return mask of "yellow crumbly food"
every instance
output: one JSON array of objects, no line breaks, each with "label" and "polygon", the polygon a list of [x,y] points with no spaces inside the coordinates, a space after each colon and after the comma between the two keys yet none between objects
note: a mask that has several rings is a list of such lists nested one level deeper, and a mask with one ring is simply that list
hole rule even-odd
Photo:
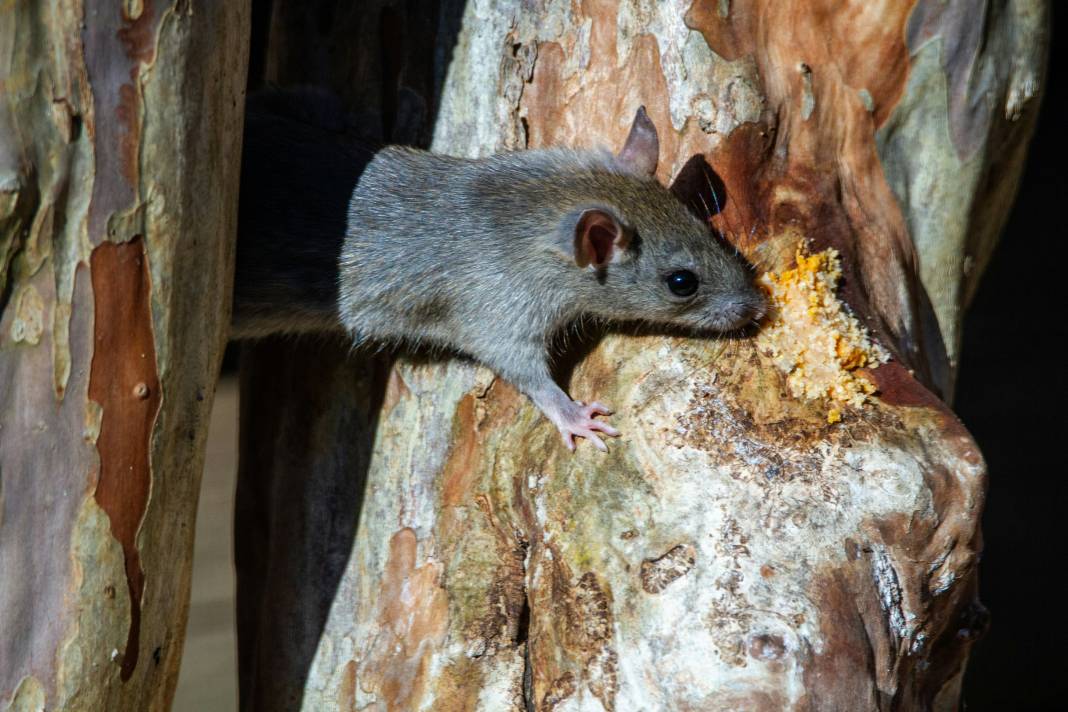
[{"label": "yellow crumbly food", "polygon": [[[759,343],[773,358],[776,364],[787,376],[788,387],[795,397],[810,399],[825,398],[858,407],[876,390],[875,385],[858,373],[857,369],[885,363],[889,358],[888,352],[870,339],[866,329],[835,295],[836,286],[842,275],[839,254],[833,248],[809,255],[803,240],[796,249],[796,267],[780,274],[766,273],[761,280],[770,295],[772,317],[759,336]],[[832,424],[841,421],[841,407],[831,407],[827,414],[827,422]]]}]

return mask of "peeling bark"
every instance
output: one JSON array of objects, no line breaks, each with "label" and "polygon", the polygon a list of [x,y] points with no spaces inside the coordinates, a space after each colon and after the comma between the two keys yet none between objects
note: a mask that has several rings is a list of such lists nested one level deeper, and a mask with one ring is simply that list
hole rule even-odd
[{"label": "peeling bark", "polygon": [[0,491],[0,703],[4,709],[167,709],[175,686],[188,602],[193,527],[207,425],[228,323],[243,87],[247,45],[248,11],[239,4],[18,2],[0,6]]},{"label": "peeling bark", "polygon": [[[799,241],[839,252],[844,276],[838,295],[893,358],[863,374],[879,391],[865,403],[840,406],[835,423],[826,400],[798,400],[763,342],[607,332],[585,344],[568,386],[575,398],[609,401],[623,435],[606,455],[585,447],[567,454],[550,425],[512,387],[469,363],[399,358],[384,384],[347,385],[378,372],[319,344],[260,345],[246,356],[242,396],[243,483],[276,482],[241,499],[238,514],[262,524],[255,536],[301,552],[251,554],[238,571],[248,598],[269,604],[270,616],[248,617],[241,629],[243,708],[610,710],[659,709],[954,709],[969,648],[986,623],[975,588],[986,472],[980,452],[943,400],[951,393],[960,314],[1010,204],[1044,72],[1047,7],[1041,2],[551,2],[540,5],[474,0],[467,3],[377,3],[357,21],[338,10],[327,25],[293,27],[297,4],[277,3],[270,45],[275,79],[329,85],[365,114],[389,115],[380,137],[416,141],[429,134],[436,150],[465,155],[555,144],[620,146],[636,108],[643,103],[661,132],[660,176],[697,205],[716,187],[714,226],[763,269],[780,272],[792,267]],[[397,38],[388,16],[429,10],[439,18],[436,31]],[[278,616],[315,622],[294,654]],[[305,579],[321,545],[330,551],[327,575]],[[426,83],[425,42],[436,42],[434,82]],[[267,395],[282,373],[288,391],[281,401]],[[347,82],[355,77],[373,77],[373,91]],[[343,39],[350,53],[323,57]],[[300,381],[312,361],[324,372]]]}]

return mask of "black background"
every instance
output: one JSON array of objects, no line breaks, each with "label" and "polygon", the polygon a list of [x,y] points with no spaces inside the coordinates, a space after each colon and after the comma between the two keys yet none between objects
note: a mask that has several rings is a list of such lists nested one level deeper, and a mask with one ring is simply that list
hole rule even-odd
[{"label": "black background", "polygon": [[955,410],[981,446],[989,467],[990,483],[983,523],[985,549],[980,568],[980,597],[992,615],[990,632],[976,645],[965,681],[965,707],[969,710],[1068,710],[1068,642],[1065,619],[1060,617],[1068,590],[1062,578],[1068,559],[1066,550],[1068,471],[1060,448],[1068,446],[1068,408],[1065,369],[1068,316],[1064,313],[1068,291],[1068,218],[1068,179],[1063,134],[1068,128],[1064,79],[1058,70],[1064,65],[1063,20],[1066,8],[1056,8],[1054,40],[1038,127],[1012,215],[965,321]]}]

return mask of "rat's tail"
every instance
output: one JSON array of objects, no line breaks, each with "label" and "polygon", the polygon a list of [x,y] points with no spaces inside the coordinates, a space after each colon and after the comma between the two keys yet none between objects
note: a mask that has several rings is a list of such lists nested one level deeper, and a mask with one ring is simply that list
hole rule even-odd
[{"label": "rat's tail", "polygon": [[338,98],[326,91],[312,88],[266,90],[250,96],[247,106],[242,167],[233,313],[233,338],[259,337],[281,332],[293,333],[340,329],[337,319],[338,259],[346,229],[346,219],[351,193],[373,152],[354,138]]}]

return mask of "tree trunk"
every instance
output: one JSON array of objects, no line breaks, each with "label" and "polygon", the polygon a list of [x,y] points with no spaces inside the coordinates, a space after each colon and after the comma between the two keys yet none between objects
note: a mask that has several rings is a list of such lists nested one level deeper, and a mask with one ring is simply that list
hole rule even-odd
[{"label": "tree trunk", "polygon": [[29,2],[0,5],[0,504],[0,704],[7,710],[167,710],[176,682],[188,603],[194,519],[210,410],[228,326],[249,10],[241,4]]},{"label": "tree trunk", "polygon": [[[968,650],[986,622],[975,588],[986,471],[978,448],[942,399],[951,394],[961,313],[1005,219],[1034,120],[1046,48],[1045,2],[662,3],[378,2],[356,11],[277,0],[267,49],[269,79],[332,86],[379,136],[463,155],[558,144],[619,146],[637,107],[644,104],[661,134],[660,177],[709,213],[715,227],[767,273],[779,310],[758,338],[704,340],[611,331],[587,343],[568,384],[573,397],[610,402],[623,435],[606,456],[587,446],[568,454],[550,424],[511,386],[467,362],[400,358],[388,373],[379,361],[346,357],[342,344],[264,343],[246,351],[243,367],[238,539],[241,688],[243,709],[924,709],[955,709]],[[798,348],[832,339],[828,354]]]}]

